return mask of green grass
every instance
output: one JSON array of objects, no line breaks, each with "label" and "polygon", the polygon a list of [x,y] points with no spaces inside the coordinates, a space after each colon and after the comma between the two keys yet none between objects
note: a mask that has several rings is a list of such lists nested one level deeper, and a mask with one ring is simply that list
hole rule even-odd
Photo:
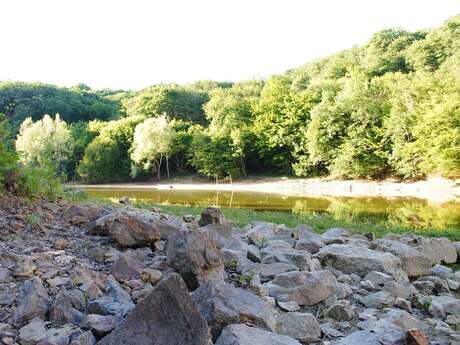
[{"label": "green grass", "polygon": [[[378,238],[387,233],[395,233],[400,234],[410,232],[432,237],[446,237],[454,241],[460,241],[460,230],[456,229],[447,229],[443,230],[426,228],[417,228],[401,226],[397,226],[388,223],[386,219],[382,217],[368,216],[337,218],[332,215],[327,213],[305,214],[296,214],[288,212],[264,211],[257,211],[249,209],[237,208],[222,208],[222,211],[226,218],[230,219],[238,227],[243,227],[253,221],[262,221],[285,225],[289,227],[294,227],[300,224],[307,224],[314,228],[317,232],[321,233],[333,227],[342,227],[358,233],[366,233],[373,232]],[[198,207],[175,205],[153,205],[149,203],[135,202],[134,206],[141,208],[150,208],[154,206],[161,208],[163,211],[180,216],[187,215],[199,215],[204,208]]]}]

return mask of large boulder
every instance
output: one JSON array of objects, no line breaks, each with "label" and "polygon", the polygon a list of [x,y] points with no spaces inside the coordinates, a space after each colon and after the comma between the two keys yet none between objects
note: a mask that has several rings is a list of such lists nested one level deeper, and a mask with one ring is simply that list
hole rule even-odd
[{"label": "large boulder", "polygon": [[35,319],[23,327],[19,331],[18,338],[20,345],[34,345],[47,338],[46,324],[43,320]]},{"label": "large boulder", "polygon": [[381,252],[354,245],[349,245],[333,244],[322,248],[317,254],[313,255],[320,260],[323,266],[331,266],[345,273],[349,274],[354,273],[363,276],[372,271],[375,271],[389,273],[393,273],[400,269],[401,263],[399,259],[390,253]]},{"label": "large boulder", "polygon": [[66,219],[68,221],[72,224],[79,225],[91,222],[97,219],[105,210],[97,206],[91,205],[92,206],[86,205],[72,204],[64,210],[62,215],[62,219]]},{"label": "large boulder", "polygon": [[81,326],[85,323],[86,319],[86,315],[82,312],[86,307],[86,300],[84,294],[79,290],[69,290],[71,291],[61,290],[57,295],[54,302],[50,309],[49,317],[55,326],[70,324]]},{"label": "large boulder", "polygon": [[32,319],[37,318],[44,319],[48,311],[50,304],[50,299],[41,279],[36,276],[25,281],[21,289],[19,298],[18,299],[19,303],[14,313],[13,318],[14,322],[21,324]]},{"label": "large boulder", "polygon": [[286,302],[295,301],[301,306],[311,306],[323,301],[338,291],[338,284],[334,275],[328,271],[316,271],[314,272],[292,272],[282,273],[276,276],[271,283],[268,284],[269,288],[269,295],[276,298],[277,301]]},{"label": "large boulder", "polygon": [[194,289],[204,282],[211,279],[224,280],[226,276],[224,265],[220,250],[216,241],[212,239],[207,231],[195,230],[180,231],[168,238],[167,248],[168,264],[181,274],[188,287]]},{"label": "large boulder", "polygon": [[301,345],[298,341],[290,337],[247,326],[243,324],[235,324],[226,327],[217,341],[214,345]]},{"label": "large boulder", "polygon": [[201,313],[207,321],[214,339],[221,333],[222,329],[228,325],[238,323],[244,323],[249,324],[272,331],[275,331],[275,318],[272,308],[266,304],[263,300],[247,290],[241,289],[221,281],[209,281],[193,292],[192,297]]},{"label": "large boulder", "polygon": [[136,279],[140,279],[144,267],[143,263],[134,257],[125,253],[121,255],[117,259],[112,266],[111,271],[112,275],[119,281],[127,281]]},{"label": "large boulder", "polygon": [[410,277],[416,277],[430,274],[432,265],[431,259],[414,248],[404,243],[398,241],[385,239],[380,239],[375,241],[371,244],[370,248],[380,251],[392,253],[401,260],[402,268],[407,274]]},{"label": "large boulder", "polygon": [[457,260],[457,251],[455,245],[448,239],[443,237],[435,238],[429,238],[418,236],[411,240],[408,244],[412,246],[422,253],[426,256],[430,258],[433,265],[443,263],[455,263]]},{"label": "large boulder", "polygon": [[460,318],[460,299],[448,296],[431,296],[431,304],[429,308],[429,311],[432,316],[437,317],[444,319],[448,315],[453,315]]},{"label": "large boulder", "polygon": [[180,229],[175,225],[170,223],[165,220],[146,215],[141,213],[124,211],[116,211],[97,219],[95,229],[100,233],[110,235],[120,246],[127,247],[132,247],[149,246],[162,238],[162,233],[165,232],[169,235],[178,231]]},{"label": "large boulder", "polygon": [[319,324],[315,317],[309,313],[292,312],[281,314],[277,319],[276,325],[277,333],[287,335],[300,341],[304,343],[316,342],[319,341],[321,334],[321,329]]},{"label": "large boulder", "polygon": [[212,207],[208,207],[210,208],[206,208],[202,211],[201,216],[199,221],[199,225],[203,227],[204,226],[211,224],[223,224],[225,220],[222,211],[218,208]]},{"label": "large boulder", "polygon": [[262,264],[271,264],[280,262],[289,264],[297,266],[299,270],[304,271],[311,271],[315,270],[315,263],[312,261],[311,254],[306,251],[302,250],[298,250],[294,249],[289,246],[288,248],[282,248],[270,250],[270,249],[262,252],[263,256],[262,261],[261,259]]},{"label": "large boulder", "polygon": [[101,340],[98,345],[124,345],[128,344],[145,345],[212,345],[209,329],[204,319],[193,302],[183,281],[178,274],[170,274],[159,283],[151,294],[137,304],[135,308],[126,318],[123,324]]}]

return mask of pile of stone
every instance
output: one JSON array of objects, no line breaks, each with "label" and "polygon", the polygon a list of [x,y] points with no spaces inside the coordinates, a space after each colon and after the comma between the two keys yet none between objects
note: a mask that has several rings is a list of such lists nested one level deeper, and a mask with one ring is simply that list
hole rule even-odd
[{"label": "pile of stone", "polygon": [[[158,210],[136,210],[129,207],[114,209],[61,203],[47,206],[45,231],[26,231],[3,237],[0,246],[0,344],[43,345],[283,345],[314,344],[347,345],[447,345],[460,344],[460,300],[456,295],[460,290],[460,274],[445,265],[457,262],[460,245],[443,238],[427,238],[412,234],[401,235],[389,234],[379,239],[352,233],[342,228],[331,229],[320,235],[307,226],[293,228],[256,221],[242,229],[233,227],[217,209],[206,209],[200,217],[188,216],[181,218],[165,214]],[[27,226],[27,218],[19,215],[28,211],[25,205],[0,216],[6,228]]]}]

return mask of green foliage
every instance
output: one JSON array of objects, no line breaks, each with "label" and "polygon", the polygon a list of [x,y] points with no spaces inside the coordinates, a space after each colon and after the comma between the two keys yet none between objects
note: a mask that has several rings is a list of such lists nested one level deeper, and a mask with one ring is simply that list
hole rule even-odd
[{"label": "green foliage", "polygon": [[92,122],[88,124],[88,131],[98,134],[92,142],[86,147],[84,155],[77,169],[77,171],[83,181],[90,183],[113,182],[117,182],[130,179],[131,175],[131,161],[129,151],[132,145],[135,128],[144,119],[141,117],[132,116],[126,118],[106,123],[98,122]]},{"label": "green foliage", "polygon": [[48,115],[45,115],[42,120],[33,122],[31,118],[27,118],[21,125],[19,134],[16,141],[16,149],[23,164],[30,165],[36,165],[40,167],[48,167],[61,176],[65,174],[65,164],[71,153],[73,144],[71,133],[65,122],[61,120],[58,113],[54,120]]},{"label": "green foliage", "polygon": [[[294,174],[298,176],[329,175],[346,178],[383,178],[389,176],[405,178],[422,178],[433,175],[455,178],[460,176],[459,92],[460,88],[460,16],[454,16],[440,27],[431,30],[411,32],[396,28],[378,31],[365,45],[337,53],[264,80],[254,80],[235,83],[204,80],[183,86],[174,84],[155,85],[140,91],[102,90],[94,91],[84,84],[69,88],[60,88],[49,85],[12,82],[0,82],[0,111],[8,115],[14,134],[25,119],[23,131],[35,132],[26,140],[20,134],[18,150],[23,161],[42,165],[45,160],[58,172],[66,171],[69,178],[80,178],[87,182],[108,182],[147,177],[146,169],[153,169],[159,176],[164,167],[161,163],[165,158],[173,173],[196,172],[211,177],[232,177],[249,174]],[[59,151],[64,145],[56,138],[43,145],[39,138],[43,136],[36,123],[45,113],[59,113],[71,124],[68,129],[74,145],[73,150]],[[4,180],[15,164],[14,153],[0,157],[0,179]],[[6,152],[3,144],[0,151]]]},{"label": "green foliage", "polygon": [[176,85],[168,85],[164,84],[155,86],[142,90],[135,97],[125,100],[124,105],[127,110],[128,115],[139,115],[145,117],[156,117],[161,115],[165,115],[169,118],[176,119],[188,120],[200,123],[204,123],[204,118],[203,105],[207,102],[208,98],[207,93]]},{"label": "green foliage", "polygon": [[109,137],[99,136],[86,147],[84,157],[78,168],[78,173],[85,182],[92,183],[98,183],[110,181],[119,181],[125,177],[120,175],[120,163],[122,160],[123,154],[116,140]]},{"label": "green foliage", "polygon": [[19,173],[16,177],[17,182],[17,186],[16,194],[33,198],[45,198],[53,200],[63,195],[64,192],[61,180],[55,173],[52,168],[45,166],[40,167],[32,165],[26,165],[21,168]]},{"label": "green foliage", "polygon": [[97,135],[96,131],[90,131],[90,123],[80,121],[69,125],[69,129],[71,133],[73,144],[73,149],[68,160],[67,165],[67,169],[66,173],[69,180],[77,180],[79,176],[77,171],[78,165],[84,157],[85,150],[90,143],[95,137]]},{"label": "green foliage", "polygon": [[[173,141],[176,133],[166,117],[164,116],[159,116],[161,117],[149,118],[136,126],[134,136],[131,152],[131,158],[134,163],[146,170],[151,168],[157,175],[159,181],[161,178],[161,168],[164,157],[165,158],[168,165],[168,158],[171,153]],[[168,179],[169,177],[169,166],[167,166],[168,172]]]},{"label": "green foliage", "polygon": [[198,172],[206,176],[218,178],[227,176],[236,177],[241,174],[241,158],[234,146],[231,138],[227,136],[212,136],[203,131],[196,130],[191,144],[190,155],[190,163]]},{"label": "green foliage", "polygon": [[46,114],[55,114],[59,113],[64,121],[68,122],[89,121],[87,120],[98,119],[107,120],[120,115],[120,105],[118,102],[105,98],[88,88],[82,85],[71,88],[63,88],[41,83],[30,83],[7,81],[9,82],[0,82],[0,112],[5,114],[11,122],[12,133],[16,133],[20,125],[25,119],[29,117],[34,121],[40,120]]},{"label": "green foliage", "polygon": [[17,157],[12,151],[9,147],[9,140],[8,133],[6,129],[6,120],[3,114],[0,113],[0,191],[4,188],[8,181],[16,171],[17,167]]}]

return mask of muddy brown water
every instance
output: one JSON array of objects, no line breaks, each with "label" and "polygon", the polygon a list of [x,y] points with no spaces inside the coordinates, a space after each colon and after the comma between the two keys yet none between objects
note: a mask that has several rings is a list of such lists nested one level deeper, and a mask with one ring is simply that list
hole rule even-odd
[{"label": "muddy brown water", "polygon": [[247,208],[257,210],[284,211],[299,214],[328,213],[338,218],[373,217],[380,220],[384,219],[394,225],[418,228],[447,229],[460,229],[460,202],[453,201],[442,203],[432,203],[422,199],[414,198],[351,197],[327,197],[285,196],[277,194],[241,191],[232,192],[228,191],[192,190],[159,190],[155,189],[143,190],[132,188],[112,188],[87,187],[83,189],[91,196],[112,200],[116,200],[123,196],[127,196],[133,201],[140,201],[157,205],[183,205],[199,207],[217,206],[222,207]]}]

